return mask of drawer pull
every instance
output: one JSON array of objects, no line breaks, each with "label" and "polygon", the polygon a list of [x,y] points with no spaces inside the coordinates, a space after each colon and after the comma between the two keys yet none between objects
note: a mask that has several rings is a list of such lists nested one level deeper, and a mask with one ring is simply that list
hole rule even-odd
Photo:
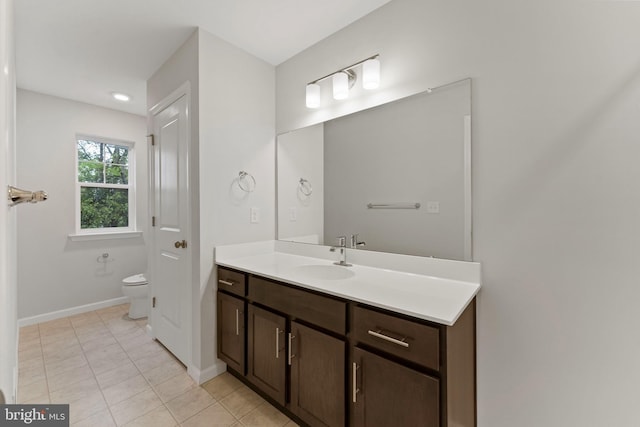
[{"label": "drawer pull", "polygon": [[229,286],[233,286],[234,284],[233,282],[221,279],[220,279],[217,281],[221,284],[227,285]]},{"label": "drawer pull", "polygon": [[407,348],[409,347],[409,343],[405,342],[406,337],[401,340],[396,339],[386,335],[382,334],[382,330],[375,331],[369,330],[368,329],[368,334],[373,336],[384,340],[401,346]]}]

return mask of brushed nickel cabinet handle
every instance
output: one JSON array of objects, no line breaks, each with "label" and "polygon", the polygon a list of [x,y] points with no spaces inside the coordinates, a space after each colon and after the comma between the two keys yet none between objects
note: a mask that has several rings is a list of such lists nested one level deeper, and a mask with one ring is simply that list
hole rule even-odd
[{"label": "brushed nickel cabinet handle", "polygon": [[296,338],[294,334],[293,336],[290,332],[288,335],[288,345],[289,349],[288,356],[288,365],[291,365],[292,363],[292,358],[294,358],[296,356],[292,354],[292,339]]},{"label": "brushed nickel cabinet handle", "polygon": [[352,401],[353,403],[357,403],[357,394],[360,390],[357,387],[357,371],[359,367],[356,362],[353,362],[352,367]]},{"label": "brushed nickel cabinet handle", "polygon": [[407,348],[409,347],[409,343],[405,342],[406,337],[401,340],[399,340],[381,333],[382,331],[383,330],[376,331],[368,330],[368,334],[373,336],[384,340],[401,346]]},{"label": "brushed nickel cabinet handle", "polygon": [[276,330],[275,345],[276,343],[275,356],[277,360],[279,357],[279,335],[280,333],[284,333],[284,331],[276,327]]},{"label": "brushed nickel cabinet handle", "polygon": [[239,333],[239,311],[240,310],[236,309],[236,334],[238,337]]},{"label": "brushed nickel cabinet handle", "polygon": [[227,285],[230,286],[234,286],[234,282],[229,281],[221,279],[220,279],[217,281],[221,284]]}]

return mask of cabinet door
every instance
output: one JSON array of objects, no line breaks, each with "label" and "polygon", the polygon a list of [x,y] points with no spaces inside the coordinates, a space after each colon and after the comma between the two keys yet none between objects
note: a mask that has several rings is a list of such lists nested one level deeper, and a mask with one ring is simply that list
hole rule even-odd
[{"label": "cabinet door", "polygon": [[221,292],[217,292],[217,322],[218,344],[218,357],[222,360],[227,363],[229,367],[241,374],[245,375],[245,323],[244,319],[245,315],[245,301]]},{"label": "cabinet door", "polygon": [[291,366],[291,411],[311,426],[344,426],[345,422],[345,342],[328,335],[292,321],[290,334],[288,335],[289,345],[288,361]]},{"label": "cabinet door", "polygon": [[283,406],[285,402],[285,375],[287,356],[285,351],[286,341],[286,336],[285,332],[286,324],[285,318],[250,304],[248,310],[248,371],[247,378],[254,384]]},{"label": "cabinet door", "polygon": [[360,427],[393,426],[412,426],[435,427],[440,426],[439,402],[439,380],[356,347],[352,351],[351,376],[351,393],[352,425]]}]

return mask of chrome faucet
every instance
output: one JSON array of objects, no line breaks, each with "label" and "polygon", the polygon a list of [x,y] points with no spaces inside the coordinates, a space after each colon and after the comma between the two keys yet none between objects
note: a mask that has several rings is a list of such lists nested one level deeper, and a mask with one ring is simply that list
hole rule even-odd
[{"label": "chrome faucet", "polygon": [[339,236],[337,238],[338,246],[332,246],[330,249],[331,252],[335,252],[339,249],[341,256],[340,261],[333,262],[336,265],[348,267],[353,265],[346,262],[346,236]]},{"label": "chrome faucet", "polygon": [[350,240],[350,246],[351,248],[356,249],[360,246],[364,246],[367,244],[363,241],[359,241],[358,234],[352,234]]}]

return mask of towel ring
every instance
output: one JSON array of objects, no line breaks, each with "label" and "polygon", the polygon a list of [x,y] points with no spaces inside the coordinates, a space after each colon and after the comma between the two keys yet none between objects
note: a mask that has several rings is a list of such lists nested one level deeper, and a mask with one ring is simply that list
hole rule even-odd
[{"label": "towel ring", "polygon": [[248,193],[253,192],[256,185],[256,181],[252,174],[244,171],[240,171],[238,179],[238,185],[240,189]]},{"label": "towel ring", "polygon": [[306,196],[310,196],[313,192],[313,189],[309,181],[303,178],[300,178],[299,183],[299,189],[302,194]]}]

